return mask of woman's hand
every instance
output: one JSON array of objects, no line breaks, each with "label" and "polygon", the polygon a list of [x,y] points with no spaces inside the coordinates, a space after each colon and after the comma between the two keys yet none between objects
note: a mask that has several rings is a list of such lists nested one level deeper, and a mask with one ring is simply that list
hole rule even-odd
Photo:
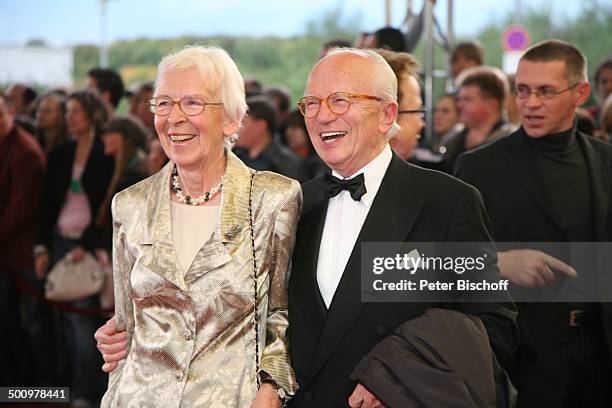
[{"label": "woman's hand", "polygon": [[281,408],[281,402],[275,389],[271,384],[267,383],[263,383],[260,387],[256,395],[256,398],[250,408]]},{"label": "woman's hand", "polygon": [[36,255],[35,260],[35,273],[37,278],[41,280],[45,278],[46,273],[49,266],[50,259],[49,254],[45,252]]}]

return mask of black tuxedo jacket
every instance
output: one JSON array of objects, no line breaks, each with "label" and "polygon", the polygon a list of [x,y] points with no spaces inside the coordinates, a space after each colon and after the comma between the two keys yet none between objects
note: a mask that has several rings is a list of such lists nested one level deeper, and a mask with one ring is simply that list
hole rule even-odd
[{"label": "black tuxedo jacket", "polygon": [[[422,315],[427,308],[449,306],[430,303],[362,303],[360,295],[361,242],[441,242],[489,242],[488,220],[479,193],[472,187],[440,172],[427,170],[405,162],[394,155],[371,207],[350,257],[328,311],[319,292],[316,275],[319,247],[328,203],[322,185],[322,178],[315,179],[303,185],[304,205],[298,228],[289,290],[290,344],[291,357],[300,387],[291,407],[347,407],[348,399],[356,385],[349,377],[354,367],[381,339],[404,322]],[[502,361],[509,358],[518,341],[513,304],[466,303],[455,306],[460,310],[480,317],[486,326],[494,351]]]},{"label": "black tuxedo jacket", "polygon": [[[491,219],[494,239],[499,242],[566,242],[571,241],[563,229],[559,215],[554,210],[553,202],[556,198],[548,193],[535,167],[535,158],[526,141],[527,136],[522,128],[511,135],[492,144],[464,154],[459,157],[455,169],[456,176],[476,187],[482,194],[487,211]],[[519,406],[562,406],[563,393],[560,389],[566,383],[568,374],[564,364],[568,351],[563,351],[571,329],[568,325],[570,305],[566,303],[518,303],[518,320],[521,337],[520,345],[509,369],[513,380],[519,391]],[[593,220],[594,224],[592,241],[609,241],[612,234],[612,207],[610,203],[612,145],[588,137],[576,132],[576,139],[583,153],[589,171]],[[600,344],[604,359],[606,353],[612,357],[612,317],[609,304],[601,304],[601,317],[607,342],[602,338]]]}]

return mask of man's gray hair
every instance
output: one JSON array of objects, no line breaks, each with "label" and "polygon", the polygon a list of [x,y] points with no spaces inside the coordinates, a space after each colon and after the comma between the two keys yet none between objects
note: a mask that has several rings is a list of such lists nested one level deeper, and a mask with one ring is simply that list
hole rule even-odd
[{"label": "man's gray hair", "polygon": [[[368,59],[376,65],[377,69],[376,75],[374,75],[372,79],[375,96],[379,97],[384,101],[393,101],[397,102],[397,92],[398,84],[396,76],[391,68],[384,58],[375,51],[364,49],[338,47],[330,50],[315,66],[326,59],[336,55],[353,55]],[[399,130],[399,126],[395,120],[392,126],[386,134],[389,139],[395,136]]]}]

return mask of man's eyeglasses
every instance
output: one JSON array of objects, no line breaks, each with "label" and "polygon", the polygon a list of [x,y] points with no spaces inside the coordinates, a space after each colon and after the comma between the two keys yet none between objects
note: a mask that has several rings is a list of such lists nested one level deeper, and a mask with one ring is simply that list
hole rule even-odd
[{"label": "man's eyeglasses", "polygon": [[175,104],[178,104],[179,108],[185,115],[194,116],[202,113],[207,105],[224,105],[220,102],[209,103],[204,101],[202,97],[196,95],[184,96],[179,100],[174,100],[166,96],[153,97],[149,102],[151,112],[159,116],[168,116],[171,112]]},{"label": "man's eyeglasses", "polygon": [[549,86],[543,86],[532,89],[525,85],[517,85],[513,91],[514,96],[518,99],[524,100],[529,98],[533,93],[539,98],[543,100],[549,100],[553,98],[558,95],[568,91],[574,88],[581,83],[577,83],[572,85],[565,89],[558,91],[554,88]]},{"label": "man's eyeglasses", "polygon": [[398,115],[403,114],[412,114],[421,118],[422,119],[424,119],[427,111],[427,107],[420,107],[422,108],[404,110],[400,110],[398,111]]},{"label": "man's eyeglasses", "polygon": [[302,115],[306,118],[314,118],[318,113],[322,103],[324,100],[330,111],[337,115],[341,115],[347,112],[353,102],[354,99],[363,99],[381,101],[381,98],[370,95],[345,93],[343,92],[337,92],[329,95],[325,98],[321,98],[314,96],[305,96],[298,101],[298,106]]}]

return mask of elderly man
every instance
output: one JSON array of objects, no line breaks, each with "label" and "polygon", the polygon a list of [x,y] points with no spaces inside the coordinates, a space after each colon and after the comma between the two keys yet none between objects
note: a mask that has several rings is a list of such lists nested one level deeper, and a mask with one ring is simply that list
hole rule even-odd
[{"label": "elderly man", "polygon": [[[369,407],[382,406],[375,390],[370,391],[357,381],[351,380],[351,373],[369,351],[401,324],[423,315],[428,308],[439,307],[439,303],[361,303],[361,244],[367,242],[471,242],[490,241],[483,204],[475,189],[451,177],[408,164],[391,151],[387,140],[397,129],[397,81],[392,70],[382,57],[372,50],[334,50],[315,65],[308,79],[305,95],[299,102],[313,145],[321,158],[334,172],[303,184],[304,207],[298,228],[289,293],[291,359],[301,388],[290,403],[290,407]],[[517,339],[514,309],[508,305],[485,303],[462,303],[457,309],[479,317],[486,326],[492,348],[501,361],[509,359]],[[107,338],[115,332],[112,320],[97,333],[107,362],[106,370],[114,368],[117,359],[125,356],[122,337]],[[436,383],[427,386],[444,388],[446,384]]]},{"label": "elderly man", "polygon": [[[484,147],[460,156],[456,166],[456,176],[477,187],[482,194],[491,219],[495,239],[500,242],[580,242],[609,241],[612,236],[610,194],[612,146],[585,136],[576,130],[575,110],[588,99],[590,88],[587,77],[586,59],[573,45],[559,41],[551,40],[535,45],[524,53],[519,63],[514,91],[522,126],[517,132]],[[521,329],[521,341],[510,370],[511,378],[519,390],[518,407],[611,407],[610,386],[612,380],[610,364],[612,334],[609,304],[545,303],[518,303],[518,322]],[[565,275],[576,276],[576,271],[556,258],[536,250],[516,249],[499,254],[500,273],[518,285],[529,287],[547,285],[567,279]],[[578,273],[593,274],[593,268]]]},{"label": "elderly man", "polygon": [[[305,96],[300,102],[312,143],[322,160],[333,170],[332,177],[315,179],[303,185],[304,205],[297,234],[290,285],[290,341],[293,365],[301,388],[292,403],[293,407],[339,407],[349,405],[353,407],[373,407],[378,403],[374,395],[364,387],[350,380],[351,371],[373,347],[402,323],[422,315],[433,304],[413,303],[362,303],[360,298],[361,244],[367,242],[390,242],[489,241],[485,212],[477,190],[452,178],[408,164],[392,153],[388,143],[389,135],[395,132],[398,106],[396,100],[397,82],[392,70],[379,55],[371,51],[338,50],[331,52],[314,66],[308,79]],[[508,360],[516,340],[512,310],[500,304],[463,304],[460,309],[483,319],[498,358]],[[352,191],[340,190],[339,183]]]}]

